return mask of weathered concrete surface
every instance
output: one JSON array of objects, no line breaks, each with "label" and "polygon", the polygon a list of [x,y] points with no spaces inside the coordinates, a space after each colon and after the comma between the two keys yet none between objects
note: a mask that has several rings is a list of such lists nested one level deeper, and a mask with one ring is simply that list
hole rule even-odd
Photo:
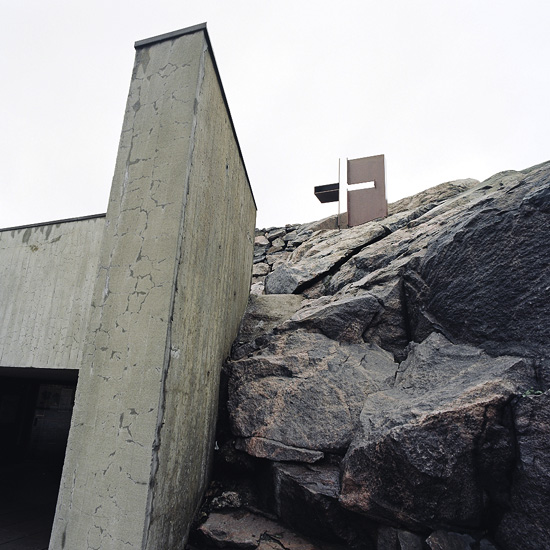
[{"label": "weathered concrete surface", "polygon": [[177,548],[188,529],[198,503],[198,498],[204,489],[214,443],[220,371],[224,359],[228,356],[246,306],[251,277],[256,209],[225,107],[211,57],[204,55],[204,80],[199,98],[193,156],[181,248],[182,254],[177,280],[171,341],[172,358],[165,385],[166,393],[165,414],[160,435],[159,466],[155,479],[156,489],[152,505],[151,529],[147,542],[147,549]]},{"label": "weathered concrete surface", "polygon": [[229,350],[246,304],[252,269],[255,205],[204,28],[141,47],[137,51],[105,227],[91,317],[50,549],[99,548],[179,549],[184,547],[189,525],[204,489],[212,452],[220,367]]},{"label": "weathered concrete surface", "polygon": [[95,283],[101,238],[105,221],[103,215],[92,218],[4,230],[0,231],[0,366],[78,369],[80,365],[87,326],[89,318],[92,294]]}]

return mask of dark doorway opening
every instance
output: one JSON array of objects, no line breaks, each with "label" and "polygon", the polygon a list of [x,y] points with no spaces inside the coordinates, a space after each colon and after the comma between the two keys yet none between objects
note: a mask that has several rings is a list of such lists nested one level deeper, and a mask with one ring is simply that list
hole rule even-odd
[{"label": "dark doorway opening", "polygon": [[48,547],[55,510],[69,431],[78,374],[78,370],[62,370],[0,367],[0,441],[2,441],[0,457],[0,550],[44,550]]}]

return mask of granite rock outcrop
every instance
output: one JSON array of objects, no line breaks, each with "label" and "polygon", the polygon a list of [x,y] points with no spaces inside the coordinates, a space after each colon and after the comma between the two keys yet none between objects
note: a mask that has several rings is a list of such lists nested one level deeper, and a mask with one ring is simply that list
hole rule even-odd
[{"label": "granite rock outcrop", "polygon": [[[348,548],[370,550],[470,549],[501,550],[546,548],[550,537],[550,288],[550,166],[549,162],[525,170],[501,172],[485,181],[463,180],[446,183],[390,205],[388,217],[349,229],[336,229],[336,218],[310,224],[257,231],[255,261],[249,306],[223,373],[219,415],[217,463],[211,490],[190,545],[202,547],[279,548]],[[235,491],[239,507],[219,510],[211,503],[225,491]]]}]

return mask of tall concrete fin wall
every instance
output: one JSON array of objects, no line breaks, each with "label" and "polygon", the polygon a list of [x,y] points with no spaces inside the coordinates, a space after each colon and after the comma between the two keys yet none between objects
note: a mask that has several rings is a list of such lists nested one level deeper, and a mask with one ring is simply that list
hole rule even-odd
[{"label": "tall concrete fin wall", "polygon": [[183,548],[191,521],[204,491],[213,448],[220,368],[234,338],[247,300],[251,273],[255,216],[255,205],[205,28],[200,26],[159,40],[138,43],[134,68],[104,232],[85,355],[81,372],[50,549],[97,548],[104,550],[125,548],[166,550]]},{"label": "tall concrete fin wall", "polygon": [[188,192],[174,302],[174,312],[170,335],[170,367],[167,373],[163,423],[159,435],[158,468],[154,476],[155,490],[150,511],[150,525],[146,548],[152,550],[160,548],[179,548],[194,514],[197,503],[196,498],[205,488],[207,467],[213,453],[220,367],[228,354],[246,306],[251,275],[255,219],[255,207],[239,152],[210,51],[206,40],[203,44],[204,51],[199,68],[199,78]]}]

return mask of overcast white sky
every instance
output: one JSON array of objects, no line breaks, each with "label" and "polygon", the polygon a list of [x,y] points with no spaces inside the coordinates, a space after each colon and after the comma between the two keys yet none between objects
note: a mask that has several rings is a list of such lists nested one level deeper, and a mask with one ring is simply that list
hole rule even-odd
[{"label": "overcast white sky", "polygon": [[550,3],[546,0],[345,0],[338,1],[262,0],[97,0],[93,2],[73,0],[0,0],[0,28],[3,42],[2,83],[0,88],[1,158],[0,228],[105,212],[134,58],[133,42],[206,21],[258,207],[257,227],[312,221],[336,212],[335,204],[321,205],[313,195],[313,186],[336,182],[338,159],[386,154],[388,200],[393,201],[445,181],[468,177],[483,179],[501,170],[524,168],[550,159]]}]

